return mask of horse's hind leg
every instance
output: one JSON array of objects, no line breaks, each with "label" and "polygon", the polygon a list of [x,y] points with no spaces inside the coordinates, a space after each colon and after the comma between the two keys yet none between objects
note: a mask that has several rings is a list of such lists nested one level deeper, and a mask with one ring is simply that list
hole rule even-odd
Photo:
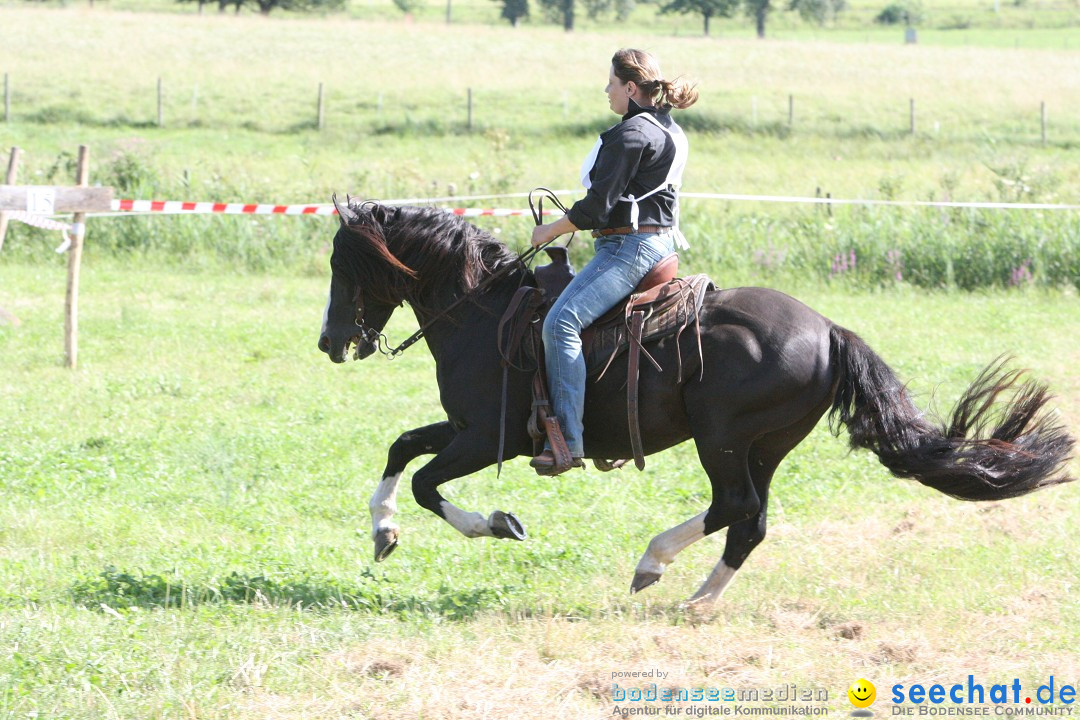
[{"label": "horse's hind leg", "polygon": [[397,546],[400,530],[393,518],[397,510],[396,497],[401,475],[409,462],[421,455],[441,452],[453,439],[457,433],[447,420],[408,431],[400,435],[389,448],[387,462],[380,481],[369,503],[372,522],[372,536],[375,548],[375,561],[380,562],[390,555]]},{"label": "horse's hind leg", "polygon": [[706,439],[696,438],[699,456],[710,477],[713,494],[712,503],[707,511],[653,538],[637,566],[630,592],[637,592],[658,581],[666,568],[682,550],[698,540],[724,527],[741,521],[756,514],[760,505],[747,468],[747,445],[723,433]]},{"label": "horse's hind leg", "polygon": [[764,457],[754,446],[750,449],[749,468],[755,491],[761,502],[760,509],[753,517],[731,525],[728,529],[724,553],[722,557],[701,587],[690,599],[691,604],[710,604],[719,598],[733,579],[737,571],[753,549],[764,540],[766,532],[766,519],[769,486],[773,475],[783,456],[774,459]]},{"label": "horse's hind leg", "polygon": [[809,434],[831,402],[831,392],[817,408],[789,427],[763,435],[752,444],[748,456],[748,468],[756,495],[760,500],[760,507],[755,515],[729,527],[723,555],[707,579],[690,600],[692,604],[706,605],[716,601],[724,592],[747,557],[765,538],[768,493],[773,475],[784,458]]}]

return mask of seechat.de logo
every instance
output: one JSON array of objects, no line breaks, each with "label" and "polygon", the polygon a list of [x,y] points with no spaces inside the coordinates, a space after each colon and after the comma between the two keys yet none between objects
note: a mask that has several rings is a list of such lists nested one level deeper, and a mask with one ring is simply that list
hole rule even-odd
[{"label": "seechat.de logo", "polygon": [[874,685],[864,678],[860,678],[853,683],[848,689],[848,699],[857,710],[852,712],[852,716],[859,717],[869,717],[874,714],[866,709],[876,701],[876,689]]}]

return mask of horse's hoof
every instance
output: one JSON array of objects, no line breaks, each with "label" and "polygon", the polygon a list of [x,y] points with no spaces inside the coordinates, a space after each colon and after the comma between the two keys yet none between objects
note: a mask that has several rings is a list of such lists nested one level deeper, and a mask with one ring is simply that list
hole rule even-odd
[{"label": "horse's hoof", "polygon": [[659,581],[661,577],[660,573],[646,572],[637,572],[634,577],[631,586],[631,594],[637,593]]},{"label": "horse's hoof", "polygon": [[374,558],[376,562],[381,562],[387,558],[398,546],[399,530],[396,528],[391,528],[377,533],[374,539],[375,547]]},{"label": "horse's hoof", "polygon": [[488,519],[488,524],[493,536],[500,539],[509,539],[521,541],[525,540],[527,536],[526,532],[521,522],[511,513],[505,513],[501,511],[494,511]]}]

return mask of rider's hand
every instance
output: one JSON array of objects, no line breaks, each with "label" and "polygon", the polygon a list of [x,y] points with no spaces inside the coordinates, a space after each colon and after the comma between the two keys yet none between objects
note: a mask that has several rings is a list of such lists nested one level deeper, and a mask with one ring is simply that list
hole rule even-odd
[{"label": "rider's hand", "polygon": [[539,225],[534,228],[531,239],[531,244],[534,248],[539,247],[554,239],[558,235],[551,232],[552,228],[550,224],[548,225]]},{"label": "rider's hand", "polygon": [[534,228],[530,244],[534,247],[538,247],[562,235],[572,233],[579,229],[571,222],[566,215],[551,223],[539,225]]}]

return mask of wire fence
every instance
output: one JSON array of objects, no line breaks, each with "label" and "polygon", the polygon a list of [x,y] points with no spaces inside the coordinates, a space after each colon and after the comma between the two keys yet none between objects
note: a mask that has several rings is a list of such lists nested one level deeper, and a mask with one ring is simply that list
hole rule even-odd
[{"label": "wire fence", "polygon": [[[132,87],[109,102],[94,103],[57,98],[36,94],[34,87],[20,93],[10,72],[4,74],[3,122],[47,125],[74,124],[95,127],[240,129],[268,133],[288,133],[308,131],[357,132],[367,135],[455,135],[499,129],[591,136],[611,124],[610,116],[597,114],[595,98],[565,91],[552,98],[470,87],[463,92],[427,94],[423,98],[376,90],[358,99],[349,91],[318,82],[306,97],[300,92],[260,88],[249,96],[194,83],[169,83],[163,78],[144,88]],[[716,103],[700,104],[725,107],[724,112],[693,108],[680,114],[680,124],[694,132],[761,134],[785,136],[792,133],[848,138],[868,137],[891,138],[910,136],[980,139],[989,130],[1008,141],[1072,146],[1080,142],[1080,112],[1049,99],[1027,108],[999,110],[942,104],[940,100],[900,97],[863,101],[854,106],[814,94],[792,92],[726,98]]]}]

